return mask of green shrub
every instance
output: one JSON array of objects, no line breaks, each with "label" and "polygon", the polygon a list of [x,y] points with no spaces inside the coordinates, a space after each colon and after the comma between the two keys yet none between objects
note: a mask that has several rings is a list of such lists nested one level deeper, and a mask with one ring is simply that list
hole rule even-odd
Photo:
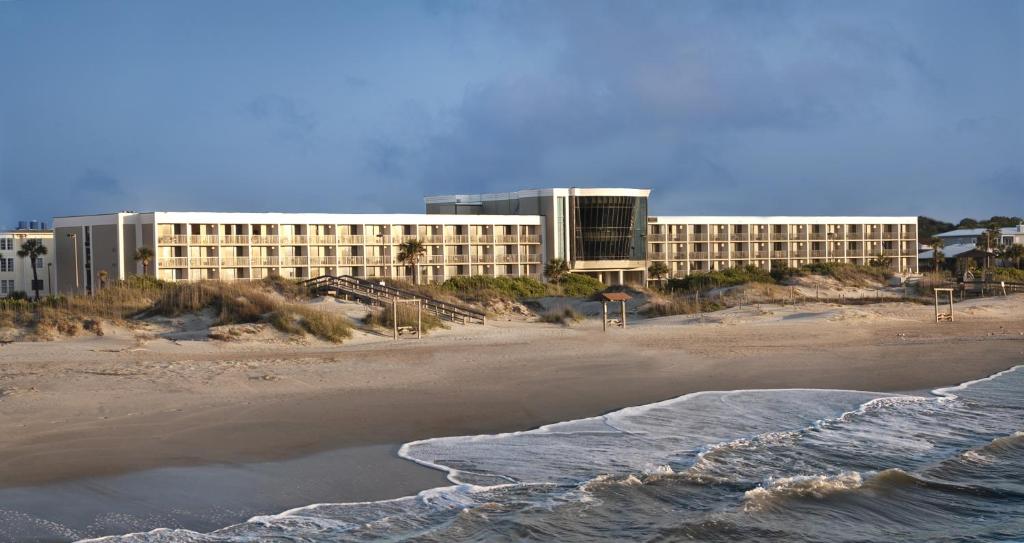
[{"label": "green shrub", "polygon": [[827,262],[829,263],[813,263],[802,267],[800,271],[804,274],[808,273],[831,277],[843,283],[862,285],[868,281],[885,282],[892,275],[888,270],[874,266],[862,266],[846,263]]},{"label": "green shrub", "polygon": [[543,313],[539,316],[539,320],[543,322],[549,323],[569,325],[583,320],[583,315],[568,306],[563,308],[555,308]]},{"label": "green shrub", "polygon": [[493,277],[477,275],[450,278],[442,284],[441,288],[455,294],[463,299],[474,301],[488,301],[496,299],[511,300],[540,297],[549,293],[548,287],[543,283],[530,277]]},{"label": "green shrub", "polygon": [[670,279],[666,287],[670,290],[703,290],[715,288],[726,287],[756,282],[769,283],[773,282],[772,274],[756,266],[745,266],[747,267],[731,268],[725,270],[694,274],[682,278]]},{"label": "green shrub", "polygon": [[1024,282],[1024,270],[1005,267],[991,269],[993,279],[997,281]]},{"label": "green shrub", "polygon": [[591,297],[605,290],[605,285],[595,278],[582,274],[570,273],[563,276],[558,283],[564,296],[573,297]]}]

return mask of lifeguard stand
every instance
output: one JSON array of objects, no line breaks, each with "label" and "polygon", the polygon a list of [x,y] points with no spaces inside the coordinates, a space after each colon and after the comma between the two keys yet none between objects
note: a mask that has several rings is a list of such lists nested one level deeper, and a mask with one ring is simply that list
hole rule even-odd
[{"label": "lifeguard stand", "polygon": [[[953,288],[934,288],[935,318],[936,324],[943,321],[954,322],[953,312],[954,292]],[[948,312],[940,311],[940,292],[945,293],[948,297]]]},{"label": "lifeguard stand", "polygon": [[[626,304],[631,298],[628,294],[621,292],[614,292],[612,293],[602,293],[601,296],[603,310],[602,315],[603,331],[607,331],[609,322],[614,326],[626,327]],[[621,305],[621,318],[617,321],[608,317],[608,302],[619,302]]]}]

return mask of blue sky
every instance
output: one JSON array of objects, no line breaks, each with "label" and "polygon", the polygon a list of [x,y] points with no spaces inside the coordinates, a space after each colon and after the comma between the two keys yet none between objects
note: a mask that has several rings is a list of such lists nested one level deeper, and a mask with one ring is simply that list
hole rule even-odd
[{"label": "blue sky", "polygon": [[349,212],[419,212],[424,195],[555,186],[637,186],[653,188],[652,213],[670,214],[924,214],[948,219],[1024,212],[1024,1],[746,2],[731,1],[613,2],[350,2],[346,1],[0,1],[0,226],[27,219],[124,209]]}]

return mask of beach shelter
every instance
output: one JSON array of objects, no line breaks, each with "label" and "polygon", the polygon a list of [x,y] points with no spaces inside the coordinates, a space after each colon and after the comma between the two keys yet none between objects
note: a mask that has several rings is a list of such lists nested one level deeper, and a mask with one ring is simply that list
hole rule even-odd
[{"label": "beach shelter", "polygon": [[[615,292],[607,293],[607,292],[600,295],[602,303],[602,312],[603,330],[607,332],[607,327],[610,321],[615,325],[621,326],[622,328],[626,328],[626,302],[632,298],[624,292]],[[619,321],[609,320],[608,313],[608,302],[619,302],[621,305],[621,317]]]}]

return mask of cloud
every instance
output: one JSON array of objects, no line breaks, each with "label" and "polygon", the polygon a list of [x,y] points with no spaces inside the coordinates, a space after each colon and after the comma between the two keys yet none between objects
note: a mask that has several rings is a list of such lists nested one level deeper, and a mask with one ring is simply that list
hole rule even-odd
[{"label": "cloud", "polygon": [[264,123],[272,128],[276,136],[284,139],[306,143],[309,142],[318,125],[317,119],[314,113],[292,98],[277,94],[265,94],[253,99],[246,107],[246,111],[252,118]]}]

